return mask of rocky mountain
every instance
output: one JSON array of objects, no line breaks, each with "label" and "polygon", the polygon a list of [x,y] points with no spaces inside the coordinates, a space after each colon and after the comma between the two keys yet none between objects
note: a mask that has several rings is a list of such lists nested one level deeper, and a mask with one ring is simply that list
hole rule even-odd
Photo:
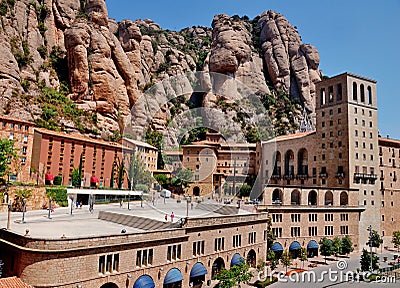
[{"label": "rocky mountain", "polygon": [[[36,122],[40,126],[58,130],[76,131],[96,137],[115,140],[121,133],[132,112],[136,119],[146,119],[148,111],[135,105],[142,93],[157,83],[169,78],[189,72],[202,71],[220,73],[241,81],[262,99],[275,99],[277,103],[286,101],[290,109],[279,116],[287,122],[296,122],[303,105],[310,112],[314,112],[315,82],[320,80],[322,75],[318,69],[319,55],[315,47],[302,43],[299,33],[281,14],[268,10],[252,20],[247,17],[216,15],[212,22],[212,27],[192,27],[177,31],[164,30],[151,20],[125,20],[118,23],[108,17],[105,0],[0,0],[1,27],[0,32],[1,51],[0,64],[0,113]],[[188,91],[161,108],[162,113],[154,115],[152,129],[162,134],[170,118],[180,111],[192,106],[220,108],[221,98],[209,91],[197,97],[195,102]],[[272,107],[271,111],[278,111],[279,107]],[[280,98],[283,93],[289,97]]]}]

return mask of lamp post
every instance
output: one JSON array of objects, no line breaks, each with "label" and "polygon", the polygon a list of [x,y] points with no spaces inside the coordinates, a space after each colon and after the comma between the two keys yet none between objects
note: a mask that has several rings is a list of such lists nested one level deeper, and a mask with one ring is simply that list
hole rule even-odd
[{"label": "lamp post", "polygon": [[143,208],[143,192],[142,190],[141,197],[141,208]]},{"label": "lamp post", "polygon": [[12,206],[11,199],[8,204],[8,209],[7,224],[7,230],[10,230],[10,227],[11,213]]},{"label": "lamp post", "polygon": [[73,199],[74,198],[70,197],[71,201],[70,214],[71,215],[73,215],[73,206],[74,202],[73,204]]},{"label": "lamp post", "polygon": [[48,219],[51,219],[51,214],[52,202],[52,198],[50,195],[49,202],[48,217]]},{"label": "lamp post", "polygon": [[23,214],[22,215],[22,219],[21,223],[25,223],[25,218],[26,202],[26,198],[23,198],[22,201],[23,206],[22,209]]},{"label": "lamp post", "polygon": [[373,263],[372,246],[372,225],[368,225],[370,226],[366,229],[369,231],[369,238],[370,254],[370,271],[372,274],[373,268]]}]

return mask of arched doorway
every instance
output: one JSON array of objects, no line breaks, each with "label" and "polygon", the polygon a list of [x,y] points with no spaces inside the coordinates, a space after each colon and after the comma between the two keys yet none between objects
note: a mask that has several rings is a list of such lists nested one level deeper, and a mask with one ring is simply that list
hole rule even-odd
[{"label": "arched doorway", "polygon": [[256,253],[252,248],[248,253],[247,258],[246,256],[246,261],[248,265],[252,268],[256,268]]},{"label": "arched doorway", "polygon": [[118,285],[114,284],[116,283],[109,282],[107,283],[102,285],[100,288],[119,288]]},{"label": "arched doorway", "polygon": [[278,242],[276,242],[271,246],[270,250],[274,252],[275,254],[275,258],[277,259],[281,258],[281,256],[284,250],[282,245]]},{"label": "arched doorway", "polygon": [[182,287],[182,283],[183,277],[179,269],[175,268],[173,268],[169,270],[164,279],[163,286],[163,288],[180,288]]},{"label": "arched doorway", "polygon": [[200,196],[200,188],[197,186],[196,185],[193,189],[193,196]]},{"label": "arched doorway", "polygon": [[317,192],[313,190],[309,192],[308,197],[308,205],[317,205],[318,201],[317,203]]},{"label": "arched doorway", "polygon": [[280,189],[276,189],[273,191],[272,198],[272,204],[282,204],[283,202],[283,194],[281,190]]},{"label": "arched doorway", "polygon": [[325,205],[332,206],[333,206],[333,193],[331,191],[327,191],[325,194]]},{"label": "arched doorway", "polygon": [[341,192],[340,197],[340,204],[341,206],[345,206],[348,205],[348,196],[347,192],[343,192],[345,191]]},{"label": "arched doorway", "polygon": [[239,253],[235,253],[232,258],[230,264],[231,268],[232,267],[239,264],[244,263],[244,259]]},{"label": "arched doorway", "polygon": [[278,151],[277,151],[274,156],[275,156],[275,160],[274,158],[275,163],[273,172],[273,176],[278,177],[278,179],[281,175],[281,153]]},{"label": "arched doorway", "polygon": [[133,286],[133,288],[154,288],[155,286],[155,284],[152,278],[148,275],[142,275],[136,280]]},{"label": "arched doorway", "polygon": [[225,264],[224,260],[220,257],[213,262],[212,269],[212,279],[214,279],[216,275],[218,275],[221,271],[222,268],[225,268]]},{"label": "arched doorway", "polygon": [[307,250],[308,258],[312,258],[316,256],[318,256],[318,251],[319,247],[318,243],[314,240],[312,240],[308,243],[307,248]]},{"label": "arched doorway", "polygon": [[292,258],[294,259],[298,257],[300,252],[301,246],[299,242],[295,241],[291,243],[289,249],[289,253],[290,253]]},{"label": "arched doorway", "polygon": [[202,287],[203,284],[205,280],[205,275],[208,274],[208,273],[204,265],[200,262],[197,262],[192,268],[190,274],[189,286],[192,287],[198,288]]},{"label": "arched doorway", "polygon": [[300,199],[301,199],[300,191],[298,190],[293,190],[291,194],[291,204],[294,205],[300,205],[301,203]]}]

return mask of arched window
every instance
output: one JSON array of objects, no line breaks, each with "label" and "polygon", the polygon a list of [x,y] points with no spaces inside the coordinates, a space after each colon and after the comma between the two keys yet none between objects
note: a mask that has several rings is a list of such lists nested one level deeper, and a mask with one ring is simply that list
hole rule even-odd
[{"label": "arched window", "polygon": [[340,82],[338,85],[337,83],[336,89],[337,97],[337,101],[342,101],[342,85]]},{"label": "arched window", "polygon": [[317,203],[317,192],[313,190],[314,191],[310,191],[308,195],[308,205],[317,205],[318,201]]},{"label": "arched window", "polygon": [[368,104],[372,105],[372,90],[370,86],[367,87],[368,99]]},{"label": "arched window", "polygon": [[272,204],[283,204],[283,194],[281,190],[277,189],[276,188],[273,192],[272,197]]},{"label": "arched window", "polygon": [[326,97],[325,88],[322,88],[320,92],[320,104],[321,106],[326,104]]},{"label": "arched window", "polygon": [[298,190],[293,190],[291,194],[291,204],[294,205],[300,205],[301,203],[301,198],[300,191]]},{"label": "arched window", "polygon": [[292,150],[288,150],[285,155],[285,175],[288,176],[294,176],[294,154]]},{"label": "arched window", "polygon": [[358,100],[357,91],[357,85],[354,81],[353,84],[353,100],[356,101]]},{"label": "arched window", "polygon": [[360,101],[363,103],[365,103],[365,95],[364,86],[362,83],[360,86]]},{"label": "arched window", "polygon": [[325,194],[325,205],[329,205],[332,206],[333,204],[333,193],[331,191],[327,191]]},{"label": "arched window", "polygon": [[304,176],[308,176],[308,154],[307,150],[303,148],[304,149],[300,149],[298,153],[298,169],[297,174],[300,175]]},{"label": "arched window", "polygon": [[340,197],[340,204],[341,206],[345,206],[348,205],[348,194],[345,192],[341,192]]}]

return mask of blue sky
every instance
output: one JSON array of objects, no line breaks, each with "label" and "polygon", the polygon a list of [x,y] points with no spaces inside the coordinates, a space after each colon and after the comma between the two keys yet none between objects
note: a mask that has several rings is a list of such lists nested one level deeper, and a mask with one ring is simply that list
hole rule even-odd
[{"label": "blue sky", "polygon": [[114,18],[118,21],[125,19],[151,19],[159,24],[163,29],[178,30],[190,26],[210,26],[214,15],[223,13],[230,15],[248,15],[251,19],[267,10],[273,10],[282,14],[288,19],[291,24],[297,27],[304,43],[308,43],[317,47],[321,58],[320,68],[325,75],[332,76],[345,72],[349,72],[377,80],[379,116],[379,128],[382,136],[389,134],[391,138],[400,139],[399,111],[400,105],[400,56],[400,0],[386,0],[380,1],[362,0],[331,0],[327,1],[315,0],[245,0],[213,0],[191,1],[176,0],[172,1],[158,1],[106,0],[110,18]]}]

